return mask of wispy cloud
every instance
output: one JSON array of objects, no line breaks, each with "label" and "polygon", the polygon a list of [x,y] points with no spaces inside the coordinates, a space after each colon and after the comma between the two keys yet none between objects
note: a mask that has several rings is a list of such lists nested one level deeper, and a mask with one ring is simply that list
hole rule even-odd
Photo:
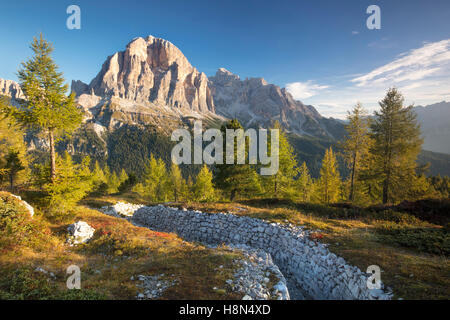
[{"label": "wispy cloud", "polygon": [[352,35],[358,35],[359,33],[359,31],[352,31]]},{"label": "wispy cloud", "polygon": [[323,85],[318,85],[313,82],[313,81],[310,80],[306,82],[296,82],[287,84],[286,87],[287,91],[292,94],[293,97],[298,100],[305,99],[309,98],[316,95],[319,91],[329,88],[329,86]]},{"label": "wispy cloud", "polygon": [[450,39],[438,42],[425,44],[422,48],[412,50],[408,53],[400,55],[397,59],[362,76],[350,80],[360,87],[369,85],[378,84],[386,85],[387,84],[398,84],[404,81],[419,80],[424,78],[433,74],[437,74],[442,71],[449,72],[450,58]]},{"label": "wispy cloud", "polygon": [[384,96],[389,87],[397,87],[405,97],[408,104],[424,105],[450,99],[450,39],[437,42],[425,43],[420,47],[398,55],[393,61],[367,72],[348,78],[343,77],[334,79],[333,86],[323,84],[319,86],[310,81],[305,83],[299,82],[288,84],[287,88],[296,98],[306,103],[316,106],[323,115],[341,118],[345,117],[346,111],[350,109],[358,100],[370,111],[378,109],[378,103]]}]

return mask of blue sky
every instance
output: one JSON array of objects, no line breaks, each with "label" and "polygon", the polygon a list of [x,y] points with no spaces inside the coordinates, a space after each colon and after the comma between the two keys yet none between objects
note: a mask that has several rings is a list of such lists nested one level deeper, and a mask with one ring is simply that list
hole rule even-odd
[{"label": "blue sky", "polygon": [[[242,77],[263,77],[269,82],[287,88],[297,98],[306,103],[315,105],[321,113],[328,116],[343,117],[348,109],[359,100],[370,110],[374,109],[388,87],[395,84],[404,92],[408,103],[425,104],[450,99],[450,0],[408,1],[393,0],[383,1],[372,0],[260,1],[251,0],[207,1],[94,1],[66,0],[48,1],[17,0],[13,1],[0,0],[1,41],[0,60],[0,78],[17,80],[16,73],[19,64],[30,56],[29,43],[40,31],[55,47],[54,57],[68,81],[77,78],[87,83],[95,76],[108,55],[123,49],[134,37],[152,35],[164,38],[178,46],[196,68],[212,76],[218,68],[223,67]],[[81,9],[81,30],[67,30],[66,25],[66,7],[76,3]],[[366,28],[367,6],[377,4],[381,9],[381,30],[370,30]]]}]

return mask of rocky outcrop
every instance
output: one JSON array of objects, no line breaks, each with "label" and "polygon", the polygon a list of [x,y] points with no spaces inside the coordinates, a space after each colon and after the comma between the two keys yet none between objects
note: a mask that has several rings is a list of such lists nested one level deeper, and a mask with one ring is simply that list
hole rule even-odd
[{"label": "rocky outcrop", "polygon": [[132,280],[136,280],[139,282],[135,285],[143,292],[138,292],[136,298],[139,300],[147,300],[156,299],[160,297],[167,289],[177,284],[180,281],[177,279],[172,280],[164,279],[165,274],[158,275],[149,276],[143,275],[138,275],[136,279],[132,276]]},{"label": "rocky outcrop", "polygon": [[68,242],[73,245],[76,244],[84,243],[88,241],[93,237],[95,230],[95,229],[90,226],[90,225],[83,221],[79,221],[77,222],[72,224],[68,226],[68,230],[69,234]]},{"label": "rocky outcrop", "polygon": [[11,97],[13,100],[24,99],[25,97],[22,90],[20,86],[17,82],[10,80],[0,79],[0,95]]},{"label": "rocky outcrop", "polygon": [[249,126],[253,125],[266,127],[271,125],[275,121],[279,121],[281,125],[285,130],[302,135],[310,135],[318,137],[322,137],[337,138],[332,130],[328,130],[329,122],[337,121],[325,118],[320,115],[314,107],[305,105],[299,101],[294,100],[291,94],[284,89],[272,84],[268,84],[263,78],[254,78],[242,80],[236,75],[221,67],[216,73],[216,75],[209,78],[211,84],[212,92],[217,113],[229,118],[236,118],[245,126]]},{"label": "rocky outcrop", "polygon": [[22,199],[21,197],[13,194],[11,194],[11,196],[19,200],[21,205],[23,205],[30,215],[32,218],[34,215],[34,208],[27,202],[23,200]]},{"label": "rocky outcrop", "polygon": [[128,217],[133,216],[134,212],[143,207],[143,205],[133,204],[131,204],[119,201],[115,204],[111,206],[105,206],[100,209],[102,212],[108,215],[116,217],[122,217],[120,216]]},{"label": "rocky outcrop", "polygon": [[208,82],[207,76],[193,67],[179,49],[171,43],[163,39],[148,36],[147,38],[136,38],[128,44],[125,51],[118,52],[107,58],[100,71],[87,87],[80,82],[75,82],[73,89],[78,95],[93,92],[96,96],[107,97],[117,97],[141,103],[151,103],[172,108],[193,110],[199,112],[214,112],[214,105]]}]

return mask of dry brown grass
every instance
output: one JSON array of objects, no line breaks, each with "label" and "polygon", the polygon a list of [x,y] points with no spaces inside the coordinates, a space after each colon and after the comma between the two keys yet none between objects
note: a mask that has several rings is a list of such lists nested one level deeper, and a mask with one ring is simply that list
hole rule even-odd
[{"label": "dry brown grass", "polygon": [[138,291],[137,282],[130,280],[132,276],[163,274],[165,279],[178,279],[178,284],[168,289],[160,299],[240,299],[240,295],[226,291],[215,291],[212,287],[226,288],[225,280],[231,278],[236,268],[232,261],[240,256],[226,248],[210,249],[198,244],[185,242],[174,234],[161,233],[134,226],[125,220],[108,216],[86,207],[78,207],[72,221],[84,220],[96,229],[94,237],[89,243],[75,247],[70,247],[65,242],[66,228],[69,223],[46,222],[51,232],[46,240],[31,247],[12,248],[0,254],[1,275],[4,280],[16,270],[25,266],[32,269],[39,267],[52,272],[56,275],[56,283],[61,290],[65,290],[66,268],[73,263],[81,268],[82,289],[89,289],[103,294],[110,299],[134,299]]}]

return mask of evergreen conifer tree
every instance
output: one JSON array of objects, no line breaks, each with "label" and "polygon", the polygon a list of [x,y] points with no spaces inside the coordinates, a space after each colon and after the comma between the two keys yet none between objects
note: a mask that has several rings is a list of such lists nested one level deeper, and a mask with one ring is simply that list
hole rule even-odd
[{"label": "evergreen conifer tree", "polygon": [[354,201],[355,197],[355,193],[361,193],[363,188],[360,188],[360,169],[365,169],[363,165],[367,164],[367,159],[369,156],[369,149],[371,144],[371,140],[369,134],[369,121],[366,112],[359,102],[347,116],[348,123],[345,127],[347,132],[347,135],[340,145],[342,150],[344,160],[348,165],[350,170],[349,187],[349,201]]},{"label": "evergreen conifer tree", "polygon": [[339,173],[338,171],[336,158],[331,147],[325,151],[325,155],[322,161],[322,166],[320,170],[320,177],[317,185],[320,196],[322,202],[327,203],[335,202],[339,199],[340,191],[340,186],[341,182]]},{"label": "evergreen conifer tree", "polygon": [[197,176],[196,181],[193,187],[193,192],[195,200],[200,201],[211,201],[215,199],[215,192],[212,181],[213,177],[211,172],[205,164],[202,168]]},{"label": "evergreen conifer tree", "polygon": [[[243,196],[248,195],[253,195],[260,193],[261,188],[258,173],[257,175],[255,166],[248,163],[248,150],[249,140],[245,141],[245,164],[237,164],[237,139],[235,139],[234,146],[234,158],[235,160],[233,164],[226,164],[226,139],[224,139],[223,144],[224,148],[223,159],[223,164],[216,164],[214,172],[214,185],[218,188],[222,190],[225,194],[229,196],[230,201],[233,201],[237,195]],[[232,130],[244,129],[237,119],[235,119],[230,121],[225,125],[220,128],[225,138],[226,133],[226,129],[234,129]]]},{"label": "evergreen conifer tree", "polygon": [[64,81],[63,74],[58,72],[58,68],[51,56],[53,49],[52,45],[44,39],[41,33],[40,38],[34,38],[31,46],[34,56],[29,60],[23,63],[21,68],[18,72],[18,76],[21,88],[26,98],[21,104],[20,109],[9,105],[3,105],[3,111],[23,125],[36,128],[46,133],[50,147],[50,177],[51,181],[55,181],[56,177],[56,163],[55,140],[57,136],[71,133],[80,125],[82,118],[82,114],[77,108],[75,103],[73,94],[67,96],[68,86]]},{"label": "evergreen conifer tree", "polygon": [[[279,198],[291,198],[295,196],[295,178],[298,174],[298,164],[292,147],[289,142],[286,134],[282,129],[278,121],[276,121],[273,128],[279,130],[279,169],[277,173],[271,176],[267,176],[263,177],[263,182],[265,187],[266,195]],[[271,139],[268,137],[268,145],[271,149],[270,143]]]},{"label": "evergreen conifer tree", "polygon": [[308,169],[306,162],[303,162],[299,169],[299,177],[297,181],[297,187],[301,201],[306,202],[310,200],[310,198],[312,191],[313,182]]},{"label": "evergreen conifer tree", "polygon": [[374,158],[372,170],[374,174],[382,181],[382,201],[384,204],[408,198],[410,192],[417,178],[416,171],[417,167],[416,160],[420,152],[423,141],[420,137],[420,128],[416,119],[417,115],[412,111],[412,106],[406,107],[403,106],[404,99],[400,92],[395,88],[390,88],[384,99],[380,103],[381,110],[375,112],[375,118],[371,125],[371,133],[374,143],[370,151]]}]

